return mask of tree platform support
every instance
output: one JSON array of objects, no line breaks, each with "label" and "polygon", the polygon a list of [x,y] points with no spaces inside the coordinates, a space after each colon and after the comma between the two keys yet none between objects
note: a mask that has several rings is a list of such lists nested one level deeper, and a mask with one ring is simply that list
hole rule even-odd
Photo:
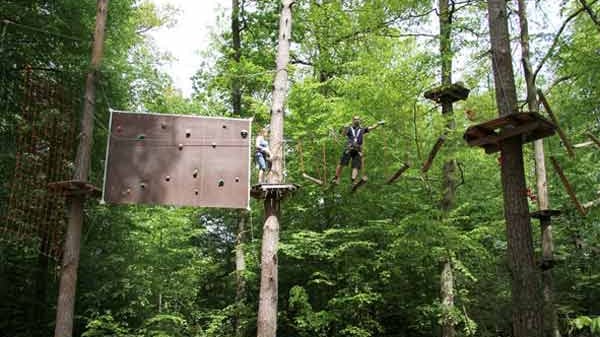
[{"label": "tree platform support", "polygon": [[540,219],[538,220],[550,219],[555,216],[559,216],[562,212],[559,210],[551,210],[547,209],[549,210],[541,210],[530,213],[531,218]]},{"label": "tree platform support", "polygon": [[515,137],[521,137],[523,144],[554,135],[555,131],[555,125],[536,113],[530,112],[528,113],[515,113],[469,127],[466,131],[463,137],[470,146],[478,146],[484,148],[486,153],[490,154],[500,151],[501,144],[504,140]]},{"label": "tree platform support", "polygon": [[386,183],[389,184],[391,184],[395,182],[405,171],[409,169],[410,166],[408,164],[404,163],[403,163],[401,167],[388,179]]},{"label": "tree platform support", "polygon": [[69,180],[67,181],[52,182],[47,185],[48,189],[56,193],[66,196],[79,196],[83,195],[95,198],[100,198],[102,191],[97,187],[88,182],[76,180]]},{"label": "tree platform support", "polygon": [[250,192],[251,196],[257,199],[275,198],[276,199],[281,200],[283,199],[300,188],[300,186],[296,184],[272,184],[265,183],[261,184],[257,184],[252,186]]},{"label": "tree platform support", "polygon": [[551,108],[542,91],[538,88],[537,93],[540,101],[544,107],[546,112],[550,117],[555,126],[556,130],[570,157],[573,158],[575,157],[575,153],[573,147],[566,134],[560,126],[556,117]]},{"label": "tree platform support", "polygon": [[443,85],[439,87],[434,88],[425,92],[424,97],[433,101],[437,103],[447,103],[451,104],[457,101],[465,100],[469,97],[470,89],[466,88],[462,82],[458,82],[448,85]]}]

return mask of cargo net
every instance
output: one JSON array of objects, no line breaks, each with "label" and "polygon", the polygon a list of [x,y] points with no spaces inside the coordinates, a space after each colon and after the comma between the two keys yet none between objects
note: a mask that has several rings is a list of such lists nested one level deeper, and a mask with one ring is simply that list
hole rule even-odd
[{"label": "cargo net", "polygon": [[0,224],[0,239],[36,249],[42,254],[59,261],[62,254],[62,243],[66,226],[66,207],[64,195],[48,189],[49,183],[71,179],[75,146],[77,123],[77,95],[65,85],[65,76],[55,72],[26,70],[20,72],[14,78],[19,78],[11,94],[8,89],[3,92],[7,97],[12,94],[13,104],[7,103],[8,110],[14,109],[15,123],[14,173],[9,183],[7,208],[1,214],[5,219]]}]

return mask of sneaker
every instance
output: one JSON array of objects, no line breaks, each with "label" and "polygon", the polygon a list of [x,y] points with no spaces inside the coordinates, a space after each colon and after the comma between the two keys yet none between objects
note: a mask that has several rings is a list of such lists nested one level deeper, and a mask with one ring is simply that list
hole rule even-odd
[{"label": "sneaker", "polygon": [[336,185],[340,184],[339,183],[339,177],[334,176],[331,181],[331,184]]}]

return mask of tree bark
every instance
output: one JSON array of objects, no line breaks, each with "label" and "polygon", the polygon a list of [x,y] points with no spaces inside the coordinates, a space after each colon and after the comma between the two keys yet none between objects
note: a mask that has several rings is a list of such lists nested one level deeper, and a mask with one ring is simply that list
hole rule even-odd
[{"label": "tree bark", "polygon": [[[76,293],[77,273],[79,262],[83,214],[85,196],[76,196],[69,199],[68,223],[62,263],[56,316],[55,337],[71,337],[73,334],[74,312]],[[90,71],[87,75],[83,114],[81,124],[80,140],[75,161],[75,167],[74,180],[87,181],[90,168],[93,133],[93,117],[95,106],[95,87],[96,73],[100,66],[103,54],[104,38],[108,7],[108,0],[98,0],[95,29]]]},{"label": "tree bark", "polygon": [[[257,326],[257,337],[275,337],[277,328],[277,310],[278,282],[277,249],[279,238],[279,220],[280,200],[276,194],[269,193],[264,204],[266,218],[263,230],[263,234],[261,258],[261,277]],[[272,164],[271,173],[268,183],[275,184],[283,182],[283,154],[284,108],[287,94],[289,54],[292,26],[292,7],[294,0],[282,0],[282,6],[279,30],[276,72],[272,97],[271,124]]]},{"label": "tree bark", "polygon": [[246,291],[246,284],[244,274],[246,268],[244,251],[245,233],[246,222],[247,216],[247,212],[244,210],[239,213],[235,252],[235,260],[236,292],[236,304],[237,308],[234,323],[234,328],[236,337],[240,337],[244,335],[244,331],[242,328],[241,321],[242,309],[245,303]]},{"label": "tree bark", "polygon": [[[535,265],[531,226],[526,194],[526,187],[523,158],[522,143],[521,138],[515,137],[504,141],[501,145],[501,153],[503,160],[501,168],[508,248],[508,257],[511,273],[513,337],[543,337],[542,310],[542,297],[539,273]],[[517,112],[517,100],[512,63],[508,26],[507,4],[506,0],[488,0],[489,26],[497,105],[501,116]]]},{"label": "tree bark", "polygon": [[[244,244],[245,225],[247,217],[247,213],[245,210],[238,213],[238,224],[235,248],[235,261],[236,293],[236,310],[234,320],[234,329],[236,337],[240,337],[244,335],[241,322],[242,318],[242,309],[244,305],[246,292],[246,285],[244,275],[245,267]],[[241,39],[240,16],[240,5],[239,0],[232,0],[232,7],[231,24],[232,36],[233,60],[236,64],[236,68],[238,71],[241,58]],[[231,86],[231,92],[233,115],[240,118],[242,114],[242,109],[241,105],[242,99],[242,93],[239,77],[234,77]]]},{"label": "tree bark", "polygon": [[[519,12],[520,31],[520,35],[522,54],[522,62],[527,91],[527,100],[529,111],[534,112],[538,112],[538,102],[535,81],[530,60],[530,49],[528,28],[527,5],[525,0],[517,0]],[[553,301],[552,268],[542,270],[542,282],[544,298],[544,315],[543,320],[545,337],[560,337],[557,316]],[[534,141],[537,196],[538,210],[549,210],[549,201],[547,185],[547,176],[545,162],[544,144],[542,139]],[[551,219],[543,217],[540,220],[542,248],[542,260],[544,264],[553,265],[553,245]]]},{"label": "tree bark", "polygon": [[[441,69],[441,82],[442,86],[452,85],[452,65],[453,61],[452,44],[452,12],[450,8],[449,0],[439,0],[440,49]],[[442,320],[442,337],[455,337],[455,332],[454,321],[451,315],[454,308],[454,302],[453,273],[451,261],[451,256],[447,256],[443,264],[441,275],[440,292],[443,313]],[[456,178],[457,164],[455,159],[451,157],[443,163],[443,175],[441,208],[445,217],[455,205],[456,193]],[[444,101],[442,103],[442,114],[447,120],[447,132],[451,133],[455,128],[452,103]]]},{"label": "tree bark", "polygon": [[[239,0],[232,0],[232,13],[231,24],[232,36],[233,58],[234,61],[238,67],[241,59],[241,33],[239,16],[240,14],[240,9]],[[241,103],[242,95],[240,82],[239,77],[234,76],[232,83],[232,100],[233,116],[241,116]],[[240,68],[235,68],[238,70]]]}]

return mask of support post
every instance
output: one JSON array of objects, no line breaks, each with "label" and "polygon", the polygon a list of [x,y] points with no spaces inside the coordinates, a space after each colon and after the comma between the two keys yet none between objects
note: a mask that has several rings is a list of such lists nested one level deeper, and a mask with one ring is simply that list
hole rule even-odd
[{"label": "support post", "polygon": [[[544,301],[544,305],[543,328],[545,337],[561,337],[558,325],[558,320],[554,303],[552,266],[554,265],[553,252],[553,245],[551,216],[541,216],[540,221],[542,253],[542,282]],[[530,51],[527,10],[527,4],[525,0],[517,0],[520,26],[520,38],[522,54],[522,62],[526,84],[528,108],[530,112],[538,112],[538,103],[536,95],[536,88],[530,58]],[[534,142],[536,181],[538,200],[537,206],[539,211],[549,210],[549,200],[547,184],[547,176],[545,162],[545,156],[543,139],[539,139]]]},{"label": "support post", "polygon": [[[529,209],[526,194],[526,183],[525,179],[522,141],[518,136],[502,141],[501,148],[501,153],[503,160],[501,167],[501,177],[503,189],[504,209],[508,247],[507,251],[511,278],[512,316],[513,337],[543,337],[542,311],[543,305],[540,274],[535,262]],[[512,60],[508,22],[507,4],[506,0],[488,0],[488,12],[492,60],[494,75],[497,105],[501,116],[509,115],[518,111],[517,100]]]},{"label": "support post", "polygon": [[[269,193],[264,201],[265,219],[261,251],[261,271],[257,327],[257,337],[276,337],[277,325],[278,281],[278,261],[277,254],[279,238],[279,231],[280,199],[277,193]],[[283,154],[284,109],[288,87],[288,68],[292,26],[292,10],[293,0],[282,0],[282,5],[279,28],[276,72],[274,82],[271,115],[272,170],[269,179],[269,184],[278,184],[283,182]]]},{"label": "support post", "polygon": [[[77,273],[80,255],[80,248],[84,206],[86,198],[84,194],[69,197],[68,223],[63,256],[57,305],[55,333],[53,337],[69,337],[73,336],[74,308],[76,295]],[[81,124],[80,140],[75,161],[75,171],[73,180],[87,181],[90,168],[94,121],[93,116],[95,112],[96,89],[95,85],[97,72],[100,67],[103,55],[104,38],[108,7],[108,0],[98,0],[92,53],[90,69],[87,75],[84,102],[84,106]]]}]

